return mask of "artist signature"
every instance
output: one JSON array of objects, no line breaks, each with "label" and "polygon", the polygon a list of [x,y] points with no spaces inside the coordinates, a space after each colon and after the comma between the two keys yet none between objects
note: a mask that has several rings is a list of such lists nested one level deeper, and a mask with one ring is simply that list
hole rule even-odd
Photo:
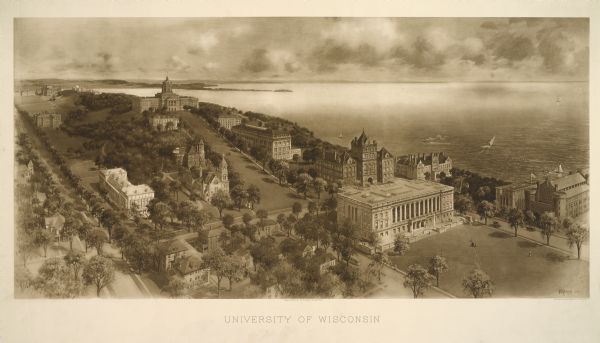
[{"label": "artist signature", "polygon": [[573,295],[577,293],[577,292],[571,289],[560,288],[558,291],[558,294],[561,295]]}]

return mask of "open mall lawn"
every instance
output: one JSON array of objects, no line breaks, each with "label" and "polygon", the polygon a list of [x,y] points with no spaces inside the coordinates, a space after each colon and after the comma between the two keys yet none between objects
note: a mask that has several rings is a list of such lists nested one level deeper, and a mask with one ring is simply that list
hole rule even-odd
[{"label": "open mall lawn", "polygon": [[259,167],[232,147],[229,143],[215,133],[202,118],[191,113],[183,111],[184,112],[178,112],[178,116],[188,123],[192,131],[203,138],[212,148],[216,152],[225,154],[228,161],[233,166],[234,170],[240,174],[245,183],[246,187],[252,184],[256,185],[261,191],[261,202],[255,206],[258,209],[274,210],[277,209],[290,208],[295,201],[300,202],[306,208],[306,201],[301,197],[287,187],[279,185],[277,180],[266,173]]},{"label": "open mall lawn", "polygon": [[[392,261],[404,271],[410,265],[416,263],[427,266],[430,257],[440,253],[447,259],[449,270],[440,277],[440,287],[459,297],[465,297],[461,281],[472,269],[479,267],[489,275],[495,284],[494,297],[548,297],[552,298],[567,297],[589,297],[589,262],[581,261],[560,251],[537,244],[485,226],[460,225],[444,233],[425,238],[412,244],[406,255],[391,257]],[[476,244],[476,248],[469,246],[472,239]]]}]

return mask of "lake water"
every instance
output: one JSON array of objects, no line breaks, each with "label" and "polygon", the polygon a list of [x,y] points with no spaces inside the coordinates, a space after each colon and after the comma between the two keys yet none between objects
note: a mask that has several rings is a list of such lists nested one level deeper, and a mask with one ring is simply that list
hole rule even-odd
[{"label": "lake water", "polygon": [[[293,92],[257,92],[190,90],[175,90],[178,94],[195,96],[202,102],[210,102],[247,111],[254,111],[286,118],[310,129],[319,137],[333,143],[348,146],[351,139],[364,129],[368,135],[394,154],[399,155],[414,152],[426,153],[436,151],[446,152],[453,160],[455,166],[511,181],[527,179],[532,172],[538,175],[562,165],[565,170],[588,167],[589,161],[588,83],[279,83],[275,84],[225,84],[220,87],[242,89],[289,89]],[[104,89],[105,92],[120,92],[142,96],[150,96],[161,90],[157,89]],[[482,152],[481,146],[486,144],[495,135],[494,146],[488,151]],[[438,135],[446,138],[428,143],[422,140]]]}]

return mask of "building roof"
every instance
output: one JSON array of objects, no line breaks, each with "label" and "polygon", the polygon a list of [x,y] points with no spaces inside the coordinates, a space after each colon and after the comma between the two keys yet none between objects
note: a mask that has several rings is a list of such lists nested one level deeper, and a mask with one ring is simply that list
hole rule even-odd
[{"label": "building roof", "polygon": [[517,183],[513,183],[501,186],[496,186],[496,189],[505,190],[511,190],[513,191],[518,190],[531,188],[535,188],[536,184],[535,183],[527,182],[521,182]]},{"label": "building roof", "polygon": [[568,175],[549,181],[553,184],[552,185],[556,187],[559,191],[577,184],[584,183],[586,182],[585,178],[579,173],[574,173],[569,175]]},{"label": "building roof", "polygon": [[153,189],[148,186],[144,184],[140,185],[134,185],[129,182],[127,178],[127,173],[124,169],[120,168],[115,168],[111,169],[104,169],[99,172],[104,176],[106,180],[111,186],[129,196],[134,195],[153,193]]},{"label": "building roof", "polygon": [[238,125],[231,128],[240,131],[244,131],[251,132],[255,134],[267,137],[276,138],[289,138],[292,136],[287,132],[279,130],[275,130],[265,127],[253,126],[255,125],[241,124],[243,125]]},{"label": "building roof", "polygon": [[355,162],[355,161],[352,157],[349,152],[345,150],[341,151],[333,150],[327,150],[322,153],[322,157],[321,159],[326,161],[333,162],[340,164],[351,164]]},{"label": "building roof", "polygon": [[451,158],[443,152],[439,153],[421,154],[411,154],[399,156],[397,160],[397,164],[412,165],[416,165],[420,163],[427,165],[432,165],[434,155],[437,155],[439,163],[445,163]]},{"label": "building roof", "polygon": [[46,228],[52,229],[60,231],[63,227],[65,223],[65,217],[60,214],[56,214],[54,215],[49,217],[45,217],[44,219]]},{"label": "building roof", "polygon": [[391,158],[394,156],[384,147],[382,147],[378,152],[378,158]]},{"label": "building roof", "polygon": [[166,255],[188,250],[188,246],[178,239],[174,239],[169,241],[160,243],[161,247],[165,248],[166,250]]},{"label": "building roof", "polygon": [[560,191],[566,198],[570,198],[574,196],[578,195],[584,192],[589,191],[589,186],[586,184],[584,184],[568,190]]},{"label": "building roof", "polygon": [[393,178],[390,182],[362,187],[358,186],[347,186],[339,190],[338,196],[348,198],[366,205],[375,206],[381,203],[401,201],[429,195],[439,194],[441,192],[453,191],[453,187],[439,183],[421,180],[411,180],[399,178]]}]

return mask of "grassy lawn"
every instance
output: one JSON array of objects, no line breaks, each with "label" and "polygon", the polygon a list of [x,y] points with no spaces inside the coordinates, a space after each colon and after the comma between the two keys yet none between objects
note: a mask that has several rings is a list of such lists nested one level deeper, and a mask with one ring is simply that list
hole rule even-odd
[{"label": "grassy lawn", "polygon": [[[465,296],[462,286],[462,280],[472,269],[479,267],[489,275],[495,284],[494,297],[589,297],[589,262],[569,258],[566,254],[490,228],[482,225],[478,226],[462,225],[444,233],[426,238],[412,244],[406,255],[391,257],[392,261],[404,271],[410,265],[416,263],[427,266],[429,258],[439,253],[447,259],[449,270],[440,276],[440,287],[459,297]],[[469,247],[471,239],[477,244],[476,248]],[[560,289],[568,291],[565,293],[558,293]]]},{"label": "grassy lawn", "polygon": [[244,156],[238,152],[223,139],[210,129],[205,121],[199,117],[186,111],[177,113],[179,117],[185,120],[191,127],[192,131],[202,137],[216,152],[225,154],[228,161],[233,166],[234,170],[240,174],[246,185],[254,184],[260,189],[262,197],[261,202],[255,207],[269,210],[287,208],[291,207],[293,203],[297,201],[301,203],[306,207],[306,201],[302,198],[286,187],[279,185],[277,181],[272,178]]}]

